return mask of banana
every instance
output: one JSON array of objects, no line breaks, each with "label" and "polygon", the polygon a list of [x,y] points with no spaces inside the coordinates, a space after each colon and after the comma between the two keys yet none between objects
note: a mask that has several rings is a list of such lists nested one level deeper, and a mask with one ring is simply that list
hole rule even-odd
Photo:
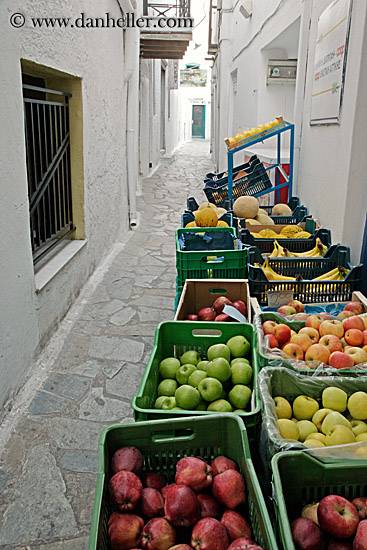
[{"label": "banana", "polygon": [[319,238],[316,238],[316,243],[314,248],[306,252],[302,253],[297,253],[289,252],[287,249],[287,253],[286,256],[295,257],[323,257],[328,249],[328,247],[324,245],[323,244]]},{"label": "banana", "polygon": [[269,276],[271,276],[270,280],[279,281],[295,281],[296,279],[297,278],[284,276],[279,274],[272,269],[269,264],[269,259],[267,258],[264,263],[262,267],[265,274],[266,274],[269,280]]},{"label": "banana", "polygon": [[271,251],[270,257],[278,257],[279,255],[279,246],[276,240],[275,239],[273,244],[274,246],[272,253]]},{"label": "banana", "polygon": [[336,277],[339,273],[339,269],[338,267],[320,276],[313,279],[314,281],[323,280],[327,280],[336,275]]}]

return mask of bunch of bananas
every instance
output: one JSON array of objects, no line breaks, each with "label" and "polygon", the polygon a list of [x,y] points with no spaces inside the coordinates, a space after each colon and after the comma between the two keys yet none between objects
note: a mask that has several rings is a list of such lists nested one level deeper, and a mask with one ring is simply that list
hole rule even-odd
[{"label": "bunch of bananas", "polygon": [[316,240],[316,244],[314,248],[306,252],[302,253],[295,253],[291,252],[286,248],[281,246],[278,241],[274,240],[274,248],[269,257],[307,257],[305,258],[312,257],[323,257],[328,249],[328,247],[322,243],[318,237]]},{"label": "bunch of bananas", "polygon": [[[269,281],[302,281],[303,279],[299,274],[295,277],[291,277],[278,274],[275,270],[271,268],[269,264],[270,260],[268,256],[262,266],[259,263],[254,265],[261,268]],[[339,266],[334,269],[322,275],[310,280],[313,281],[320,281],[324,282],[335,281],[340,281],[345,279],[348,274],[350,270],[341,266]]]},{"label": "bunch of bananas", "polygon": [[348,274],[350,270],[344,267],[338,266],[338,267],[312,280],[315,281],[333,281],[344,280]]},{"label": "bunch of bananas", "polygon": [[260,267],[261,267],[268,280],[273,281],[292,281],[301,280],[300,276],[294,277],[290,277],[281,275],[276,272],[270,267],[269,262],[269,258],[267,258],[262,266],[259,264],[255,264],[255,266]]}]

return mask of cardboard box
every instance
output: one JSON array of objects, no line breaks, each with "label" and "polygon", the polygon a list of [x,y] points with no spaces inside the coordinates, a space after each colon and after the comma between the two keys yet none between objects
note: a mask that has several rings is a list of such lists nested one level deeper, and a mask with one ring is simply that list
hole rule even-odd
[{"label": "cardboard box", "polygon": [[240,279],[232,280],[228,279],[194,280],[187,279],[185,282],[174,320],[185,320],[186,315],[192,313],[196,313],[201,309],[205,307],[210,307],[217,297],[222,296],[226,296],[230,301],[241,300],[247,305],[247,320],[251,324],[252,315],[248,283],[246,279]]}]

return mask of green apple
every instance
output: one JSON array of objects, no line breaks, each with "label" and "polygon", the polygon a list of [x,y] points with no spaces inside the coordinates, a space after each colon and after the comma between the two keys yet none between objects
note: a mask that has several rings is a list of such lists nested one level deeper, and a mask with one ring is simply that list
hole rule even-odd
[{"label": "green apple", "polygon": [[171,379],[175,379],[176,377],[176,373],[181,364],[179,360],[177,358],[173,357],[168,357],[161,361],[159,367],[159,373],[161,377],[161,378],[165,379],[169,378]]},{"label": "green apple", "polygon": [[288,419],[278,419],[277,422],[278,428],[280,432],[281,437],[285,438],[286,439],[291,439],[298,440],[299,438],[299,430],[297,424]]},{"label": "green apple", "polygon": [[198,370],[205,371],[206,371],[206,365],[210,362],[205,360],[206,361],[199,361],[196,366]]},{"label": "green apple", "polygon": [[211,361],[216,358],[220,357],[225,358],[229,363],[230,359],[230,350],[225,344],[221,343],[217,344],[215,344],[209,347],[207,353],[207,357],[209,361]]},{"label": "green apple", "polygon": [[[275,403],[275,411],[277,415],[278,418],[282,418],[291,419],[292,417],[292,409],[290,404],[287,399],[284,398],[284,397],[278,396],[274,398],[273,399]],[[298,422],[297,418],[295,421]]]},{"label": "green apple", "polygon": [[335,425],[329,429],[326,435],[325,442],[325,446],[343,445],[345,444],[354,443],[356,440],[352,430],[347,427],[343,425]]},{"label": "green apple", "polygon": [[207,402],[205,401],[200,397],[201,400],[200,401],[198,405],[195,409],[197,411],[206,411],[207,409]]},{"label": "green apple", "polygon": [[244,362],[250,365],[250,361],[246,358],[240,357],[239,358],[235,358],[231,360],[231,364],[230,362],[231,367],[235,365],[235,364],[239,362],[242,363]]},{"label": "green apple", "polygon": [[306,437],[306,441],[311,440],[309,439],[314,439],[319,441],[323,443],[324,445],[325,441],[325,435],[319,432],[314,432],[316,433],[311,433]]},{"label": "green apple", "polygon": [[347,405],[350,413],[355,420],[367,420],[367,393],[363,391],[354,392],[349,398]]},{"label": "green apple", "polygon": [[231,376],[231,369],[229,363],[225,358],[221,357],[217,357],[209,362],[206,369],[207,375],[210,377],[216,378],[222,383],[227,381]]},{"label": "green apple", "polygon": [[243,409],[242,409],[236,408],[238,409],[234,409],[233,412],[236,413],[243,413],[247,412]]},{"label": "green apple", "polygon": [[306,440],[309,435],[313,433],[317,434],[317,429],[316,427],[311,421],[307,420],[300,420],[297,424],[299,431],[299,441],[301,441],[302,442]]},{"label": "green apple", "polygon": [[165,401],[165,400],[167,396],[161,396],[156,399],[154,407],[156,409],[161,409],[162,402]]},{"label": "green apple", "polygon": [[171,409],[172,410],[184,411],[186,410],[180,407],[176,406]]},{"label": "green apple", "polygon": [[319,408],[319,406],[316,400],[308,396],[304,395],[300,395],[294,400],[293,405],[293,413],[295,417],[299,420],[310,420]]},{"label": "green apple", "polygon": [[200,401],[200,395],[199,391],[195,388],[187,384],[184,384],[177,388],[175,395],[176,402],[178,406],[184,409],[189,410],[193,410],[199,405]]},{"label": "green apple", "polygon": [[336,411],[331,411],[326,417],[322,423],[321,428],[322,433],[327,434],[333,426],[338,425],[342,425],[349,428],[352,432],[352,427],[350,422],[340,413]]},{"label": "green apple", "polygon": [[309,448],[316,448],[325,447],[325,444],[319,440],[313,439],[306,439],[308,440],[304,441],[304,445]]},{"label": "green apple", "polygon": [[313,415],[312,420],[318,430],[321,431],[321,426],[324,420],[329,413],[334,412],[330,409],[326,408],[321,408],[323,409],[320,409]]},{"label": "green apple", "polygon": [[245,409],[251,399],[252,391],[248,386],[237,384],[231,390],[228,395],[229,400],[233,407],[238,408]]},{"label": "green apple", "polygon": [[175,392],[177,388],[177,381],[172,379],[165,379],[159,384],[157,389],[158,393],[158,396],[174,396]]},{"label": "green apple", "polygon": [[177,370],[176,374],[176,378],[180,385],[181,384],[187,384],[189,376],[195,371],[197,370],[195,365],[191,364],[184,364]]},{"label": "green apple", "polygon": [[180,361],[182,365],[187,364],[192,364],[196,366],[199,361],[200,363],[201,359],[201,358],[198,352],[194,350],[190,350],[186,352],[180,357]]},{"label": "green apple", "polygon": [[198,387],[199,382],[208,376],[206,372],[201,370],[196,370],[189,376],[188,380],[188,384],[194,387]]},{"label": "green apple", "polygon": [[161,402],[160,407],[160,409],[165,410],[170,410],[176,406],[176,401],[175,397],[165,397],[165,399]]},{"label": "green apple", "polygon": [[333,410],[333,411],[337,411],[341,413],[345,411],[347,407],[347,401],[348,397],[346,392],[339,388],[331,386],[324,389],[322,395],[322,404],[324,408],[329,408]]},{"label": "green apple", "polygon": [[242,384],[246,385],[250,383],[252,379],[253,372],[252,368],[249,364],[245,363],[237,363],[231,367],[231,380],[232,384]]},{"label": "green apple", "polygon": [[352,430],[355,436],[356,436],[362,433],[367,433],[367,424],[361,420],[352,420],[351,422]]},{"label": "green apple", "polygon": [[208,411],[225,412],[232,412],[232,407],[230,403],[226,400],[222,399],[219,399],[215,401],[210,403],[207,408]]},{"label": "green apple", "polygon": [[233,357],[237,358],[241,357],[245,357],[249,352],[251,348],[251,345],[246,338],[242,335],[238,335],[231,338],[227,341],[227,345]]},{"label": "green apple", "polygon": [[361,433],[356,436],[356,442],[358,442],[367,441],[367,433]]},{"label": "green apple", "polygon": [[200,394],[202,398],[206,401],[214,401],[218,399],[222,393],[223,387],[220,381],[215,378],[207,377],[199,383],[198,388]]}]

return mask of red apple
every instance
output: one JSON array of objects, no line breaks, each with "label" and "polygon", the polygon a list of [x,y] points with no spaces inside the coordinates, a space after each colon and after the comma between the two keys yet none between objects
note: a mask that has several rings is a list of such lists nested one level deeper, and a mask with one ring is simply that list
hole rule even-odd
[{"label": "red apple", "polygon": [[284,343],[289,341],[291,337],[291,330],[289,326],[285,324],[278,324],[275,330],[275,334],[274,334],[279,344],[284,344]]},{"label": "red apple", "polygon": [[217,315],[215,319],[216,322],[229,322],[233,321],[233,318],[232,318],[226,314],[222,314],[224,313]]},{"label": "red apple", "polygon": [[187,544],[178,544],[176,545],[171,547],[169,550],[192,550],[191,546],[190,546]]},{"label": "red apple", "polygon": [[176,544],[176,534],[175,530],[166,519],[160,517],[151,519],[143,528],[140,541],[140,547],[144,550],[167,550]]},{"label": "red apple", "polygon": [[294,315],[296,314],[296,310],[294,307],[287,305],[285,305],[278,308],[277,312],[282,314],[286,316]]},{"label": "red apple", "polygon": [[336,336],[331,334],[327,334],[320,339],[319,344],[325,346],[328,350],[330,354],[334,352],[338,351],[342,352],[343,348],[340,338]]},{"label": "red apple", "polygon": [[204,461],[194,457],[184,457],[177,462],[176,469],[175,482],[178,484],[182,484],[187,485],[197,492],[199,492],[210,486],[212,482],[211,466]]},{"label": "red apple", "polygon": [[298,344],[292,343],[287,343],[282,347],[282,351],[289,356],[292,357],[297,360],[302,361],[304,356],[304,353],[302,349]]},{"label": "red apple", "polygon": [[271,334],[275,335],[275,330],[277,326],[277,323],[273,321],[270,320],[263,322],[262,326],[264,334]]},{"label": "red apple", "polygon": [[315,503],[307,505],[302,509],[301,516],[312,520],[313,521],[318,525],[317,511],[319,503]]},{"label": "red apple", "polygon": [[356,531],[359,521],[358,511],[354,505],[346,499],[338,495],[333,494],[325,497],[320,501],[318,509],[318,518],[320,527],[327,533],[335,538],[346,539],[352,536]]},{"label": "red apple", "polygon": [[246,537],[242,537],[237,539],[231,543],[227,550],[263,550],[262,548],[257,545],[254,541]]},{"label": "red apple", "polygon": [[344,329],[345,332],[349,330],[350,329],[355,328],[361,331],[365,330],[365,326],[363,321],[361,317],[357,316],[353,316],[343,320],[342,322]]},{"label": "red apple", "polygon": [[198,321],[199,319],[198,315],[196,314],[188,314],[185,316],[185,320],[192,321]]},{"label": "red apple", "polygon": [[199,518],[209,517],[213,517],[219,520],[221,516],[221,508],[217,502],[212,496],[204,494],[197,494],[197,498],[199,505]]},{"label": "red apple", "polygon": [[291,527],[292,536],[297,550],[325,550],[326,546],[326,537],[325,535],[317,524],[309,518],[301,517],[292,522]]},{"label": "red apple", "polygon": [[362,332],[363,336],[363,348],[366,344],[367,346],[367,330],[365,330]]},{"label": "red apple", "polygon": [[309,314],[305,313],[297,313],[293,316],[292,320],[294,321],[299,320],[306,321],[309,316]]},{"label": "red apple", "polygon": [[311,348],[312,342],[308,335],[303,333],[304,334],[296,334],[291,336],[290,342],[299,345],[302,349],[305,353],[310,346]]},{"label": "red apple", "polygon": [[340,351],[336,351],[331,354],[329,360],[329,365],[337,369],[342,369],[351,368],[355,365],[354,364],[353,358],[345,353]]},{"label": "red apple", "polygon": [[344,348],[344,352],[352,357],[355,365],[367,362],[367,355],[366,351],[358,347],[348,347]]},{"label": "red apple", "polygon": [[342,312],[338,313],[337,318],[339,318],[341,320],[351,317],[355,315],[353,312],[344,310]]},{"label": "red apple", "polygon": [[226,529],[217,519],[208,517],[199,520],[193,528],[191,538],[191,547],[195,550],[226,550],[228,546],[228,537]]},{"label": "red apple", "polygon": [[176,486],[176,483],[174,483],[164,486],[161,490],[161,494],[165,500],[168,493],[168,492],[172,487]]},{"label": "red apple", "polygon": [[366,550],[367,548],[367,519],[365,519],[360,522],[357,528],[353,543],[353,550]]},{"label": "red apple", "polygon": [[356,497],[352,502],[352,503],[356,508],[358,512],[360,520],[362,520],[367,519],[367,497]]},{"label": "red apple", "polygon": [[316,329],[318,331],[321,324],[324,320],[320,315],[314,314],[308,317],[305,324],[306,327],[311,327]]},{"label": "red apple", "polygon": [[322,322],[319,328],[319,332],[321,337],[325,336],[326,335],[334,335],[338,337],[339,339],[343,337],[344,333],[344,330],[342,322],[338,320],[334,319],[329,319],[331,320],[326,320]]},{"label": "red apple", "polygon": [[213,478],[212,494],[220,503],[230,509],[235,509],[240,504],[244,503],[246,499],[245,492],[245,486],[244,481],[240,473],[237,471],[229,469]]},{"label": "red apple", "polygon": [[279,348],[279,343],[276,338],[273,334],[266,334],[265,337],[266,342],[269,348]]},{"label": "red apple", "polygon": [[353,301],[355,302],[350,302],[345,305],[344,310],[347,311],[354,313],[354,315],[359,315],[363,313],[363,306],[361,302],[357,302]]},{"label": "red apple", "polygon": [[297,300],[293,300],[286,305],[291,306],[294,308],[295,308],[297,313],[301,313],[304,312],[304,306],[301,302]]},{"label": "red apple", "polygon": [[222,296],[220,297],[219,297],[213,302],[212,307],[216,312],[218,316],[218,314],[222,313],[223,309],[225,304],[230,305],[232,305],[232,302],[227,298],[223,296]]},{"label": "red apple", "polygon": [[205,307],[207,308],[202,308],[198,313],[198,317],[199,321],[214,321],[215,317],[216,317],[216,313],[214,309],[210,307]]},{"label": "red apple", "polygon": [[361,318],[363,322],[364,326],[364,330],[367,330],[367,315],[363,315]]},{"label": "red apple", "polygon": [[187,527],[193,525],[199,518],[199,503],[193,490],[186,485],[176,485],[167,492],[164,503],[164,511],[165,517],[173,526],[182,526]]},{"label": "red apple", "polygon": [[312,344],[318,343],[320,338],[319,331],[311,327],[306,327],[308,326],[301,328],[298,333],[299,334],[307,334],[310,338],[312,342]]},{"label": "red apple", "polygon": [[358,329],[349,329],[344,333],[344,338],[347,343],[348,344],[352,346],[359,346],[363,345],[364,341],[364,337],[363,332]]},{"label": "red apple", "polygon": [[163,475],[156,473],[150,472],[152,473],[147,473],[142,476],[141,479],[143,486],[143,487],[152,488],[156,489],[160,491],[166,485],[166,481]]},{"label": "red apple", "polygon": [[328,542],[326,550],[353,550],[353,544],[352,540],[346,540],[331,538]]},{"label": "red apple", "polygon": [[238,471],[238,467],[236,463],[234,461],[227,457],[223,455],[218,455],[211,463],[212,473],[213,477],[230,469]]},{"label": "red apple", "polygon": [[123,470],[130,471],[134,473],[138,476],[141,474],[143,466],[143,457],[140,451],[136,448],[132,446],[128,446],[120,448],[116,451],[112,457],[111,465],[113,473],[116,473]]},{"label": "red apple", "polygon": [[142,495],[137,507],[139,513],[150,518],[156,517],[164,515],[164,500],[162,495],[157,489],[151,488],[143,488]]},{"label": "red apple", "polygon": [[228,535],[230,542],[232,542],[237,539],[243,537],[251,538],[251,529],[249,525],[243,516],[237,512],[230,510],[226,510],[221,518],[221,522],[227,530]]},{"label": "red apple", "polygon": [[240,300],[235,300],[237,301],[233,301],[233,302],[231,305],[237,309],[242,315],[246,316],[247,312],[247,308],[246,304],[242,301]]},{"label": "red apple", "polygon": [[316,361],[327,364],[330,356],[330,354],[327,348],[321,344],[313,344],[307,351],[305,357],[306,362],[311,362]]},{"label": "red apple", "polygon": [[133,472],[127,471],[119,471],[109,480],[109,492],[112,500],[116,505],[117,509],[122,512],[127,512],[132,510],[136,505],[140,499],[142,494],[142,484],[139,478]]},{"label": "red apple", "polygon": [[112,550],[128,550],[137,546],[139,543],[141,531],[144,525],[143,519],[134,514],[122,514],[114,511],[108,520],[108,534],[111,544]]}]

